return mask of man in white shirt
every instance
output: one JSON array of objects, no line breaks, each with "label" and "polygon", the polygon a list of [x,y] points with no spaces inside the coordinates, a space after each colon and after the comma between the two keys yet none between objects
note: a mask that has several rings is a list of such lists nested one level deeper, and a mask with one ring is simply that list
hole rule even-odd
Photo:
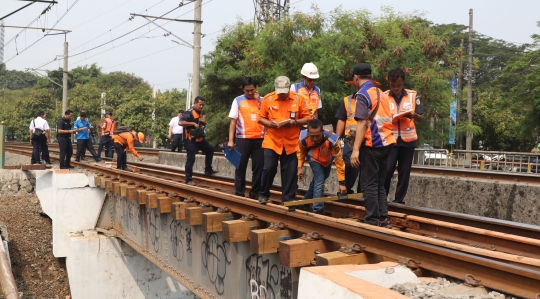
[{"label": "man in white shirt", "polygon": [[183,126],[178,125],[180,118],[184,112],[183,110],[179,110],[178,112],[178,116],[171,119],[169,126],[168,138],[171,140],[171,152],[175,152],[176,149],[178,149],[178,152],[182,152],[183,146]]},{"label": "man in white shirt", "polygon": [[48,145],[51,141],[50,134],[50,129],[47,121],[43,118],[45,114],[44,111],[38,111],[37,116],[34,120],[32,120],[29,126],[30,134],[30,142],[33,146],[33,152],[31,160],[31,164],[41,164],[40,151],[42,154],[44,159],[47,164],[52,164],[49,158]]}]

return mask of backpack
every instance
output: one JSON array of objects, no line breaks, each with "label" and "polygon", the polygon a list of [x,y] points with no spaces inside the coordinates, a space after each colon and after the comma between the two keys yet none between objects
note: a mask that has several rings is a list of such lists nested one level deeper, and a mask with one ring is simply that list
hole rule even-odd
[{"label": "backpack", "polygon": [[115,128],[113,132],[114,135],[118,135],[118,134],[127,132],[131,133],[132,131],[132,129],[128,126],[119,126]]}]

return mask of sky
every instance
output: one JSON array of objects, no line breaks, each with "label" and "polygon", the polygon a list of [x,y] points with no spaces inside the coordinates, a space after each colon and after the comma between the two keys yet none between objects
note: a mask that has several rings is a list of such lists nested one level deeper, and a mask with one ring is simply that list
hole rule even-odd
[{"label": "sky", "polygon": [[[129,21],[130,13],[160,16],[173,9],[178,8],[164,16],[169,18],[194,19],[194,2],[179,7],[181,0],[57,0],[57,4],[41,16],[48,3],[36,3],[4,19],[5,26],[30,26],[72,30],[66,36],[69,47],[69,69],[95,63],[105,72],[121,71],[136,74],[161,91],[174,88],[187,89],[188,77],[192,72],[193,58],[192,49],[173,42],[178,37],[190,43],[193,41],[193,25],[189,23],[159,21],[158,24],[173,34],[165,37],[164,31],[139,16]],[[495,0],[456,0],[452,1],[402,0],[369,1],[321,0],[291,0],[291,11],[309,12],[314,4],[323,12],[329,12],[339,7],[344,10],[369,10],[374,16],[381,17],[381,7],[390,7],[396,12],[422,15],[436,24],[455,23],[469,25],[469,8],[474,10],[474,29],[482,34],[514,43],[531,43],[531,34],[540,34],[540,28],[535,25],[540,21],[540,0],[517,0],[511,4]],[[5,28],[4,61],[8,69],[24,71],[28,69],[51,70],[62,66],[64,34],[45,36],[46,31]],[[253,0],[203,0],[202,13],[202,33],[206,35],[202,40],[202,55],[213,50],[217,38],[225,26],[232,25],[239,21],[253,22],[254,10]],[[0,18],[29,3],[25,1],[0,0]]]}]

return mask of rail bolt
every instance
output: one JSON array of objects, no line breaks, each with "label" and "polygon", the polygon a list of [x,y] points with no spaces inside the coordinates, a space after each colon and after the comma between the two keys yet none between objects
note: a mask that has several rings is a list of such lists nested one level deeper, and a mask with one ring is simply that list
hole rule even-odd
[{"label": "rail bolt", "polygon": [[476,279],[473,275],[469,274],[466,274],[464,279],[465,283],[471,286],[476,287],[480,286],[481,280]]}]

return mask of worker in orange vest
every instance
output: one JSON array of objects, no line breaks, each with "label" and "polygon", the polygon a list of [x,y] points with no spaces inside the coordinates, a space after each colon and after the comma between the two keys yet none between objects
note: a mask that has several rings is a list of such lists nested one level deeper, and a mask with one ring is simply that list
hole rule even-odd
[{"label": "worker in orange vest", "polygon": [[101,152],[104,146],[105,148],[105,157],[113,158],[113,142],[112,138],[115,127],[115,122],[112,116],[112,112],[108,111],[105,114],[105,118],[101,127],[101,137],[99,142],[97,154],[98,158],[101,158]]},{"label": "worker in orange vest", "polygon": [[[260,98],[257,92],[257,84],[254,78],[250,77],[246,77],[242,82],[242,87],[244,94],[235,98],[232,104],[229,115],[230,121],[228,142],[225,144],[231,151],[235,148],[241,155],[239,167],[235,171],[235,195],[245,197],[246,171],[249,160],[251,156],[252,168],[252,187],[249,193],[250,199],[258,199],[261,183],[261,178],[264,162],[264,153],[262,148],[262,144],[265,130],[263,125],[257,121],[260,108]],[[236,145],[234,141],[236,136]]]},{"label": "worker in orange vest", "polygon": [[[338,135],[324,129],[322,121],[318,119],[313,119],[308,122],[306,130],[301,131],[299,143],[299,147],[297,151],[298,165],[298,176],[301,181],[304,177],[303,165],[306,160],[309,164],[313,174],[313,178],[303,199],[322,198],[324,195],[324,187],[326,179],[329,177],[332,166],[332,161],[335,161],[339,187],[338,186],[339,193],[346,194],[347,190],[345,184],[345,167],[341,153],[341,148]],[[313,212],[319,214],[323,214],[324,203],[320,202],[313,204]]]},{"label": "worker in orange vest", "polygon": [[117,169],[132,171],[131,169],[127,167],[127,155],[126,151],[129,150],[136,157],[142,162],[143,159],[134,148],[134,142],[137,141],[141,143],[144,142],[144,134],[141,132],[138,133],[134,131],[130,132],[124,132],[117,134],[113,135],[113,144],[117,154]]},{"label": "worker in orange vest", "polygon": [[394,107],[390,106],[386,95],[373,83],[371,66],[366,63],[358,63],[353,70],[353,78],[354,84],[358,91],[355,95],[356,103],[355,118],[357,122],[356,129],[356,136],[351,156],[351,166],[356,167],[362,165],[362,174],[360,180],[363,193],[366,215],[364,219],[364,223],[383,227],[392,228],[388,214],[388,207],[384,185],[386,176],[387,160],[396,141],[392,134],[392,118],[396,111]]},{"label": "worker in orange vest", "polygon": [[398,179],[395,194],[393,202],[403,204],[408,188],[411,170],[415,149],[418,144],[418,138],[416,130],[415,122],[422,122],[423,109],[419,98],[416,91],[403,88],[405,81],[405,72],[400,68],[395,68],[390,71],[386,77],[391,89],[385,92],[388,97],[389,104],[394,105],[397,109],[397,113],[402,116],[393,118],[392,125],[392,130],[393,136],[396,140],[396,144],[393,148],[388,159],[388,165],[385,183],[386,194],[388,195],[392,178],[394,174],[397,163]]},{"label": "worker in orange vest", "polygon": [[[284,76],[280,76],[275,79],[274,85],[275,87],[275,92],[270,93],[265,96],[262,102],[258,117],[258,122],[266,127],[266,131],[262,145],[264,152],[264,165],[261,180],[261,189],[258,200],[262,204],[267,204],[270,194],[270,189],[277,171],[278,161],[279,161],[281,171],[282,193],[282,202],[292,201],[295,198],[298,187],[297,164],[298,162],[296,152],[298,147],[298,143],[300,131],[300,126],[307,124],[311,117],[306,102],[306,97],[290,90],[290,81],[288,77]],[[290,211],[294,211],[294,208],[289,208]]]},{"label": "worker in orange vest", "polygon": [[322,108],[321,93],[320,88],[315,85],[316,81],[319,77],[318,69],[315,64],[311,63],[305,63],[301,69],[302,81],[292,84],[290,88],[292,92],[293,91],[307,97],[307,104],[312,118],[318,118],[317,111],[318,109]]}]

